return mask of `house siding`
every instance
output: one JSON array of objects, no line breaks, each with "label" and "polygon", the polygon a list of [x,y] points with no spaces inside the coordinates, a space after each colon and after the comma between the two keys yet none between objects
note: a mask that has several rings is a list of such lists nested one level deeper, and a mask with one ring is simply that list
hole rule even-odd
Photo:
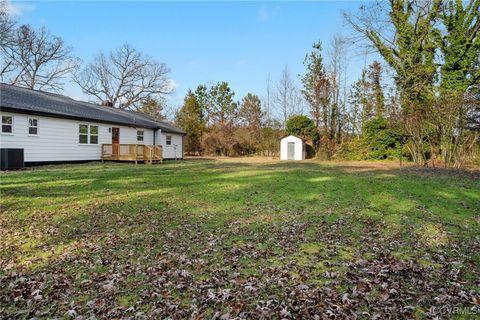
[{"label": "house siding", "polygon": [[[112,124],[100,123],[92,121],[81,121],[23,114],[1,111],[0,115],[9,115],[13,116],[13,134],[0,133],[0,144],[1,148],[23,148],[24,152],[25,162],[70,161],[97,160],[101,160],[101,144],[111,144],[111,134],[108,128],[115,127],[120,128],[120,143],[125,144],[130,144],[137,143],[137,130],[144,130],[144,144],[153,144],[153,129],[137,128]],[[79,144],[79,124],[98,125],[99,129],[98,138],[98,145],[87,145]],[[33,117],[38,119],[38,136],[32,136],[28,134],[28,117]]]},{"label": "house siding", "polygon": [[[179,134],[170,133],[166,132],[161,132],[159,135],[159,139],[161,139],[157,141],[157,143],[162,145],[163,149],[163,158],[168,159],[176,159],[183,158],[183,136]],[[166,137],[167,135],[172,137],[172,141],[171,145],[166,145]]]}]

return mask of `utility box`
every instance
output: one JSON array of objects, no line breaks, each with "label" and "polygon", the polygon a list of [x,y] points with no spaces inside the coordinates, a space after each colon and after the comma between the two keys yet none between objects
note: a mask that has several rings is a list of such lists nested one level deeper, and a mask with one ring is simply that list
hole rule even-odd
[{"label": "utility box", "polygon": [[0,151],[0,169],[3,170],[13,170],[20,169],[24,168],[24,149],[16,148],[1,148]]}]

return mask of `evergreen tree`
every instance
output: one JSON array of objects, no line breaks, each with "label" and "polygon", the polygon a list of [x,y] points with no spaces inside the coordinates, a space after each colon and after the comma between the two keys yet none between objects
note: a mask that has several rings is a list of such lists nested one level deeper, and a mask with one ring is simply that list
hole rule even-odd
[{"label": "evergreen tree", "polygon": [[204,116],[206,125],[210,125],[210,114],[212,110],[212,104],[210,100],[210,97],[209,90],[206,85],[202,84],[201,83],[196,89],[194,93],[196,100],[199,105],[201,112]]},{"label": "evergreen tree", "polygon": [[139,112],[149,115],[149,116],[159,120],[163,120],[167,117],[163,114],[164,110],[164,101],[161,101],[157,99],[151,98],[147,98],[137,110]]},{"label": "evergreen tree", "polygon": [[195,94],[190,91],[189,90],[184,100],[184,104],[176,114],[176,124],[186,132],[186,137],[184,141],[184,148],[187,153],[198,154],[201,150],[201,141],[205,126],[202,108],[197,99]]},{"label": "evergreen tree", "polygon": [[247,126],[250,130],[255,131],[259,130],[262,124],[265,115],[261,107],[261,101],[259,97],[253,94],[249,93],[242,99],[238,115],[239,119],[243,125]]},{"label": "evergreen tree", "polygon": [[235,117],[237,109],[237,104],[234,100],[234,96],[235,94],[233,90],[231,90],[227,82],[221,82],[211,87],[209,92],[211,107],[210,117],[213,119],[214,123],[218,124],[222,127],[233,124],[231,123]]},{"label": "evergreen tree", "polygon": [[330,81],[324,67],[323,62],[321,41],[312,44],[313,51],[306,55],[304,61],[304,65],[307,69],[306,73],[302,78],[303,87],[302,94],[310,106],[310,113],[315,122],[316,127],[319,128],[322,121],[324,126],[328,123],[326,110],[330,99]]},{"label": "evergreen tree", "polygon": [[290,118],[287,122],[286,132],[290,135],[295,135],[305,139],[311,138],[316,131],[315,124],[311,119],[303,115],[295,115]]}]

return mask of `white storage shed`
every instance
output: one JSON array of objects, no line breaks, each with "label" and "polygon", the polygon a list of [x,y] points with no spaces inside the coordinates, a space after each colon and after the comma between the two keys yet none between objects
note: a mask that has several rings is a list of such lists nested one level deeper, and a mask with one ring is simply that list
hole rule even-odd
[{"label": "white storage shed", "polygon": [[305,140],[299,137],[293,135],[289,135],[281,139],[280,146],[280,160],[304,160],[306,157]]}]

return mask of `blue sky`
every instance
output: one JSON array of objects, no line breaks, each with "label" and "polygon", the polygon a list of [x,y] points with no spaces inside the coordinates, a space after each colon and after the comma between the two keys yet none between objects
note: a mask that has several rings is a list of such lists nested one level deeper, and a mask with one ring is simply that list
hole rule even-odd
[{"label": "blue sky", "polygon": [[[310,2],[160,2],[156,1],[142,2],[99,2],[95,1],[77,2],[42,1],[38,2],[12,2],[17,8],[20,22],[29,23],[37,27],[44,26],[54,34],[62,37],[74,50],[74,54],[87,63],[101,51],[108,51],[126,42],[169,66],[171,70],[170,76],[176,84],[176,90],[170,99],[171,104],[180,105],[187,90],[203,83],[228,81],[238,100],[249,91],[264,96],[266,78],[269,73],[273,82],[277,80],[284,65],[288,65],[293,76],[298,82],[298,75],[304,72],[302,61],[314,41],[321,40],[327,47],[334,33],[349,34],[342,17],[341,10],[355,10],[361,2],[328,2],[324,1]],[[356,80],[364,63],[364,57],[355,53],[355,47],[351,46],[348,74],[350,81]],[[79,98],[85,98],[75,84],[66,86],[66,94]]]}]

